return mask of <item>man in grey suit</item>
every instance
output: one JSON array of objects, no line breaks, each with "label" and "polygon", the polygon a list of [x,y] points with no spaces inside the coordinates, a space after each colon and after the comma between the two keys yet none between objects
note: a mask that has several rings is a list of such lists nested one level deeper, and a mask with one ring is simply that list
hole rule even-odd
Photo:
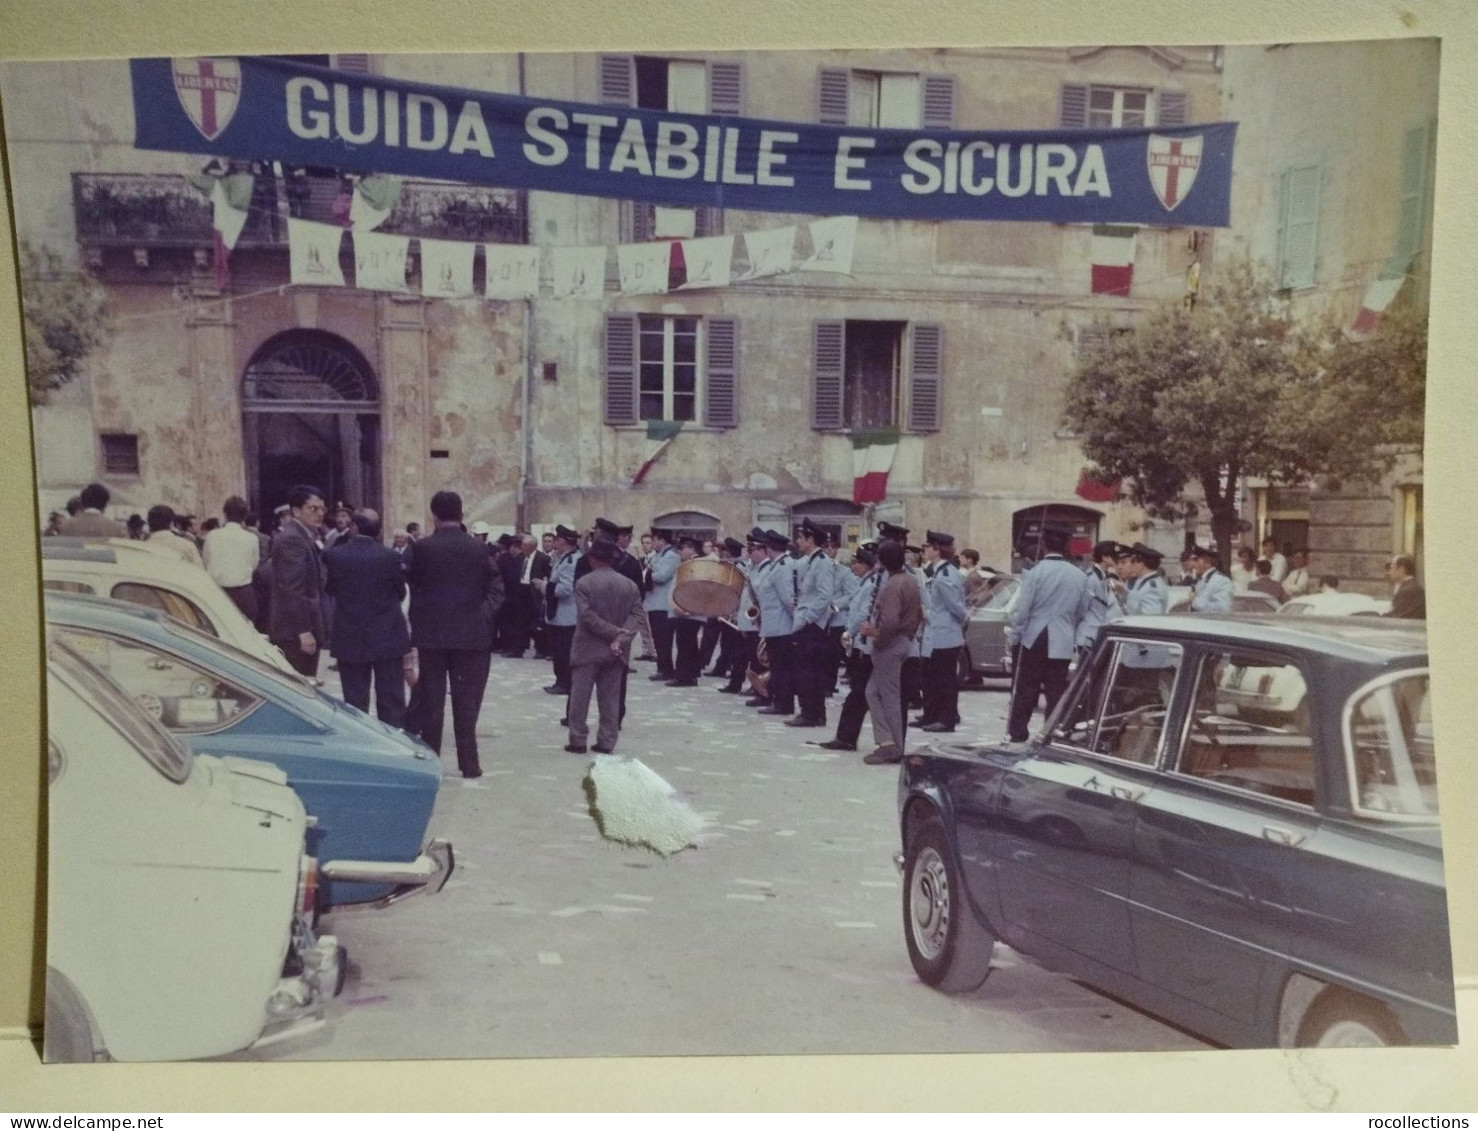
[{"label": "man in grey suit", "polygon": [[620,552],[614,541],[597,538],[585,556],[592,568],[574,586],[577,616],[570,654],[571,685],[568,712],[569,741],[564,750],[582,755],[587,752],[588,728],[587,718],[592,689],[597,697],[599,719],[594,753],[607,754],[613,752],[619,733],[622,677],[627,665],[629,648],[642,623],[642,595],[635,584],[612,568]]},{"label": "man in grey suit", "polygon": [[1065,531],[1049,528],[1041,536],[1046,555],[1023,576],[1006,641],[1014,648],[1014,679],[1008,721],[1008,740],[1023,743],[1029,738],[1029,722],[1041,694],[1046,694],[1046,714],[1050,716],[1067,685],[1078,630],[1089,596],[1086,574],[1062,557],[1070,538]]}]

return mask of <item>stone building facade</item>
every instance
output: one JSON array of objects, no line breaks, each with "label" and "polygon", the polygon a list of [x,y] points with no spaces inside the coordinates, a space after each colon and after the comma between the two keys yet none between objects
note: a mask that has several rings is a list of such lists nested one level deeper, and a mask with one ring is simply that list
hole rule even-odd
[{"label": "stone building facade", "polygon": [[[953,532],[1002,566],[1025,529],[1045,518],[1071,523],[1081,537],[1145,538],[1178,548],[1182,529],[1145,530],[1135,509],[1078,495],[1084,455],[1060,424],[1061,391],[1096,324],[1128,325],[1149,305],[1181,297],[1193,262],[1209,270],[1226,233],[1182,228],[1139,229],[1129,296],[1091,294],[1089,225],[861,220],[850,275],[799,272],[715,289],[642,296],[619,293],[612,258],[603,299],[447,300],[288,284],[286,217],[332,218],[344,191],[338,171],[259,167],[249,220],[222,293],[211,271],[208,203],[185,180],[204,159],[134,150],[125,62],[32,64],[6,71],[4,92],[18,234],[86,264],[108,288],[116,322],[109,345],[89,362],[87,375],[33,414],[43,514],[92,478],[108,482],[123,513],[158,502],[208,515],[232,492],[270,509],[294,481],[320,482],[333,497],[379,507],[391,524],[425,521],[429,494],[447,486],[463,492],[473,518],[501,526],[589,525],[596,515],[732,533],[814,515],[854,542],[876,517]],[[1241,49],[1129,47],[610,55],[318,57],[324,65],[482,90],[794,121],[984,129],[1191,123],[1224,118],[1222,66]],[[653,211],[645,203],[409,181],[385,230],[420,236],[558,246],[614,245],[652,237]],[[864,509],[851,503],[853,429],[892,424],[903,430],[884,503]],[[703,209],[693,218],[697,234],[740,234],[813,218]],[[639,488],[631,481],[650,450],[644,417],[677,411],[693,417]],[[625,348],[663,384],[651,403],[621,402],[612,362]],[[1267,133],[1287,107],[1245,101],[1232,107],[1250,136],[1249,105]],[[1237,157],[1241,179],[1266,177],[1269,157],[1243,142]],[[1263,224],[1266,209],[1237,203],[1241,224]]]}]

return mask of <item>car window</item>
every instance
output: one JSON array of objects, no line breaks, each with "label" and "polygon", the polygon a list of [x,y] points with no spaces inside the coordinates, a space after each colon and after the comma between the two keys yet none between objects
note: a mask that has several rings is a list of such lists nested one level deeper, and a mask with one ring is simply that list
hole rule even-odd
[{"label": "car window", "polygon": [[48,632],[48,675],[62,680],[84,699],[160,773],[177,784],[189,779],[193,758],[189,750],[155,723],[130,700],[126,692],[55,635],[58,631],[53,627]]},{"label": "car window", "polygon": [[1307,683],[1300,668],[1286,658],[1254,650],[1237,649],[1209,653],[1201,661],[1176,771],[1227,786],[1311,807],[1315,799],[1315,777]]},{"label": "car window", "polygon": [[1388,678],[1356,694],[1346,715],[1346,750],[1354,771],[1351,776],[1355,809],[1363,814],[1382,817],[1437,818],[1438,807],[1428,672],[1419,671]]},{"label": "car window", "polygon": [[171,620],[164,625],[167,631],[183,639],[194,639],[197,645],[212,651],[225,651],[236,663],[249,667],[258,678],[270,681],[277,689],[309,701],[317,702],[326,698],[306,677],[290,669],[285,669],[269,663],[256,654],[245,651],[229,641],[206,635],[179,622]]},{"label": "car window", "polygon": [[1012,579],[1005,579],[996,584],[980,607],[986,609],[1000,609],[1005,607],[1011,600],[1019,586],[1019,581]]},{"label": "car window", "polygon": [[218,635],[212,622],[196,604],[179,593],[143,583],[125,582],[114,585],[111,594],[112,598],[160,611],[183,623],[214,636]]},{"label": "car window", "polygon": [[43,579],[43,590],[90,595],[95,595],[95,590],[91,585],[81,582],[57,579]]},{"label": "car window", "polygon": [[210,672],[154,646],[68,626],[52,625],[50,630],[121,687],[151,717],[173,732],[194,732],[214,730],[228,724],[257,705],[261,699]]},{"label": "car window", "polygon": [[1120,639],[1098,651],[1091,670],[1077,686],[1077,694],[1052,731],[1053,741],[1094,753],[1146,764],[1155,764],[1161,748],[1168,708],[1182,660],[1181,646]]}]

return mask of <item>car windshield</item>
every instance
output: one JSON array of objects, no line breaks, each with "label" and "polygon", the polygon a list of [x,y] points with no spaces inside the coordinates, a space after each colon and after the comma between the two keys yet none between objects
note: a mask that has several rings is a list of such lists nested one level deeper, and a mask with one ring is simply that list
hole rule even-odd
[{"label": "car windshield", "polygon": [[183,782],[189,778],[193,757],[185,747],[159,726],[119,687],[65,643],[54,639],[48,642],[48,674],[61,680],[99,712],[154,768],[172,781]]},{"label": "car windshield", "polygon": [[1009,578],[999,581],[986,600],[979,607],[983,609],[1002,609],[1008,604],[1019,586],[1019,581],[1013,578]]},{"label": "car windshield", "polygon": [[263,678],[271,681],[274,686],[295,696],[316,701],[320,696],[318,691],[302,677],[273,665],[251,653],[245,651],[226,641],[199,631],[171,618],[162,622],[170,633],[191,641],[208,650],[228,653],[233,660],[248,667]]},{"label": "car windshield", "polygon": [[1420,670],[1385,678],[1356,695],[1346,713],[1346,751],[1351,762],[1355,809],[1364,815],[1393,819],[1437,819],[1438,805],[1428,672]]}]

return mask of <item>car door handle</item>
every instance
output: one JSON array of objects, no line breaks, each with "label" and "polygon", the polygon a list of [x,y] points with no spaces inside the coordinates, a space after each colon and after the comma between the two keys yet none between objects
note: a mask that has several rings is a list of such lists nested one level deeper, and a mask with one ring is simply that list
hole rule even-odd
[{"label": "car door handle", "polygon": [[1132,802],[1136,801],[1144,795],[1144,790],[1119,785],[1115,785],[1110,789],[1111,796],[1117,799]]},{"label": "car door handle", "polygon": [[1306,838],[1305,834],[1295,833],[1288,830],[1272,826],[1263,827],[1263,839],[1279,844],[1292,847],[1301,844]]}]

